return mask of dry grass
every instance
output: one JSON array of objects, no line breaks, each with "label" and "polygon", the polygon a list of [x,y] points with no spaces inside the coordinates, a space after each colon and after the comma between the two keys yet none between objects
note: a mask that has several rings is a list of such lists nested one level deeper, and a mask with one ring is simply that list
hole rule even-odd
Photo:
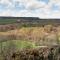
[{"label": "dry grass", "polygon": [[[51,25],[47,25],[43,27],[22,27],[22,28],[9,31],[5,32],[0,32],[0,40],[26,40],[37,41],[38,42],[42,40],[43,41],[45,41],[52,42],[50,41],[54,42],[55,40],[56,44],[59,40],[60,42],[60,27],[59,29],[60,26],[55,27]],[[44,44],[45,44],[45,43],[44,42]]]}]

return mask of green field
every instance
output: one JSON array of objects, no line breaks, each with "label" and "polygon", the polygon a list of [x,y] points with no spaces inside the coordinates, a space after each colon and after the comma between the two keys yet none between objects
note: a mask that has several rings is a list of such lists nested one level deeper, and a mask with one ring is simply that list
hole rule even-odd
[{"label": "green field", "polygon": [[19,50],[25,48],[35,48],[36,47],[34,43],[28,41],[18,40],[13,40],[4,42],[1,43],[0,41],[0,52],[2,47],[2,51],[3,50],[8,48],[11,49],[11,48]]},{"label": "green field", "polygon": [[16,23],[16,19],[0,19],[0,24],[9,24]]}]

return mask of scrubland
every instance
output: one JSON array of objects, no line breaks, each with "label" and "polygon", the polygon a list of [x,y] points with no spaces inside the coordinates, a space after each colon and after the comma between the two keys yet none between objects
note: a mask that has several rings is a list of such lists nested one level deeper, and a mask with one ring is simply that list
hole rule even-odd
[{"label": "scrubland", "polygon": [[[57,26],[57,27],[56,26],[52,26],[52,25],[47,25],[43,27],[23,27],[19,29],[10,30],[5,32],[0,32],[0,41],[5,41],[5,40],[28,40],[28,41],[33,41],[33,42],[42,42],[42,44],[46,44],[47,43],[47,46],[49,43],[52,43],[52,44],[57,44],[57,43],[60,43],[59,41],[60,41],[60,26]],[[45,42],[47,42],[45,43]]]},{"label": "scrubland", "polygon": [[[16,28],[11,30],[5,31],[0,31],[0,53],[1,55],[0,60],[6,60],[4,59],[9,60],[20,60],[20,57],[22,59],[21,60],[25,60],[25,58],[28,60],[30,60],[32,56],[32,60],[34,60],[35,56],[34,54],[37,53],[33,51],[37,51],[38,53],[35,55],[39,58],[41,54],[43,54],[41,55],[45,56],[49,53],[50,51],[51,53],[51,46],[55,52],[55,53],[54,57],[56,55],[57,49],[58,51],[60,47],[58,47],[58,50],[56,47],[53,46],[60,45],[60,26],[46,25],[45,26],[35,27],[26,27]],[[45,47],[46,45],[46,48],[43,49],[40,47],[43,46]],[[47,53],[46,55],[46,52],[45,49],[49,52]],[[40,55],[39,51],[41,51],[41,53]],[[28,58],[26,58],[27,54],[28,56]],[[21,57],[22,55],[25,57]],[[45,59],[47,60],[49,58]],[[45,52],[45,55],[43,55],[44,54]],[[56,48],[56,50],[54,49]],[[57,55],[59,55],[58,53]]]}]

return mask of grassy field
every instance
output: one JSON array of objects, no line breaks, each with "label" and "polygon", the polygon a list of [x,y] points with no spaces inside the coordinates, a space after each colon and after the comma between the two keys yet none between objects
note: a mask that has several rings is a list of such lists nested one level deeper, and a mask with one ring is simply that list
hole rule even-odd
[{"label": "grassy field", "polygon": [[[34,48],[38,46],[35,46],[35,44],[31,42],[27,41],[19,40],[14,40],[10,41],[3,42],[1,43],[0,41],[0,52],[1,50],[1,46],[3,51],[5,49],[3,48],[8,48],[8,47],[12,48],[16,48],[18,50],[24,48]],[[2,47],[1,45],[2,43]]]},{"label": "grassy field", "polygon": [[9,24],[16,23],[16,19],[0,19],[0,24]]}]

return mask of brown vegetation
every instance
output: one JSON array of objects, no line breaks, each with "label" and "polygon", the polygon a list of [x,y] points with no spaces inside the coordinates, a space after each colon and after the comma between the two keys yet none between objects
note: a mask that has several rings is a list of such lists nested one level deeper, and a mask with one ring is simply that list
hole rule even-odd
[{"label": "brown vegetation", "polygon": [[[12,27],[11,30],[6,31],[4,32],[0,32],[0,41],[5,42],[3,41],[12,40],[25,40],[32,41],[37,45],[39,46],[44,45],[49,45],[49,46],[53,45],[60,44],[60,26],[44,25],[46,26],[40,27],[23,27],[19,29],[14,29],[14,31]],[[57,53],[59,52],[54,49],[60,50],[56,48],[54,48],[53,49],[46,47],[48,48],[41,48],[37,49],[39,48],[33,49],[24,49],[20,51],[19,49],[19,52],[14,52],[14,50],[12,49],[14,46],[11,44],[12,42],[9,44],[11,45],[7,47],[9,48],[5,50],[5,49],[4,48],[3,54],[4,53],[3,56],[4,59],[1,60],[48,60],[49,58],[48,59],[49,53],[51,53],[52,52],[55,58],[54,57],[55,60],[60,59],[59,56],[60,58],[60,53]],[[13,26],[9,26],[9,28],[11,27]],[[54,58],[49,59],[51,60]],[[12,47],[11,49],[10,46]],[[8,29],[7,27],[6,29]],[[6,51],[5,53],[4,51]]]},{"label": "brown vegetation", "polygon": [[10,30],[12,30],[16,29],[16,25],[12,24],[7,24],[9,25],[0,25],[0,31],[2,32]]},{"label": "brown vegetation", "polygon": [[[10,60],[58,60],[60,59],[59,55],[60,56],[59,48],[60,48],[60,47],[43,47],[44,48],[31,49],[24,49],[17,52],[13,52],[10,57]],[[5,58],[7,60],[9,60],[6,56]]]},{"label": "brown vegetation", "polygon": [[[51,45],[52,44],[54,45],[55,44],[59,43],[60,40],[60,28],[59,28],[60,26],[57,26],[57,27],[51,25],[45,25],[44,27],[23,27],[19,29],[14,29],[15,30],[7,31],[7,32],[0,32],[0,40],[5,41],[5,40],[30,40],[30,41],[33,41],[37,43],[40,43],[38,45],[45,45],[45,44],[48,45],[48,44]],[[43,42],[43,43],[42,42]],[[49,43],[48,43],[49,42]],[[41,44],[40,44],[41,43]]]}]

